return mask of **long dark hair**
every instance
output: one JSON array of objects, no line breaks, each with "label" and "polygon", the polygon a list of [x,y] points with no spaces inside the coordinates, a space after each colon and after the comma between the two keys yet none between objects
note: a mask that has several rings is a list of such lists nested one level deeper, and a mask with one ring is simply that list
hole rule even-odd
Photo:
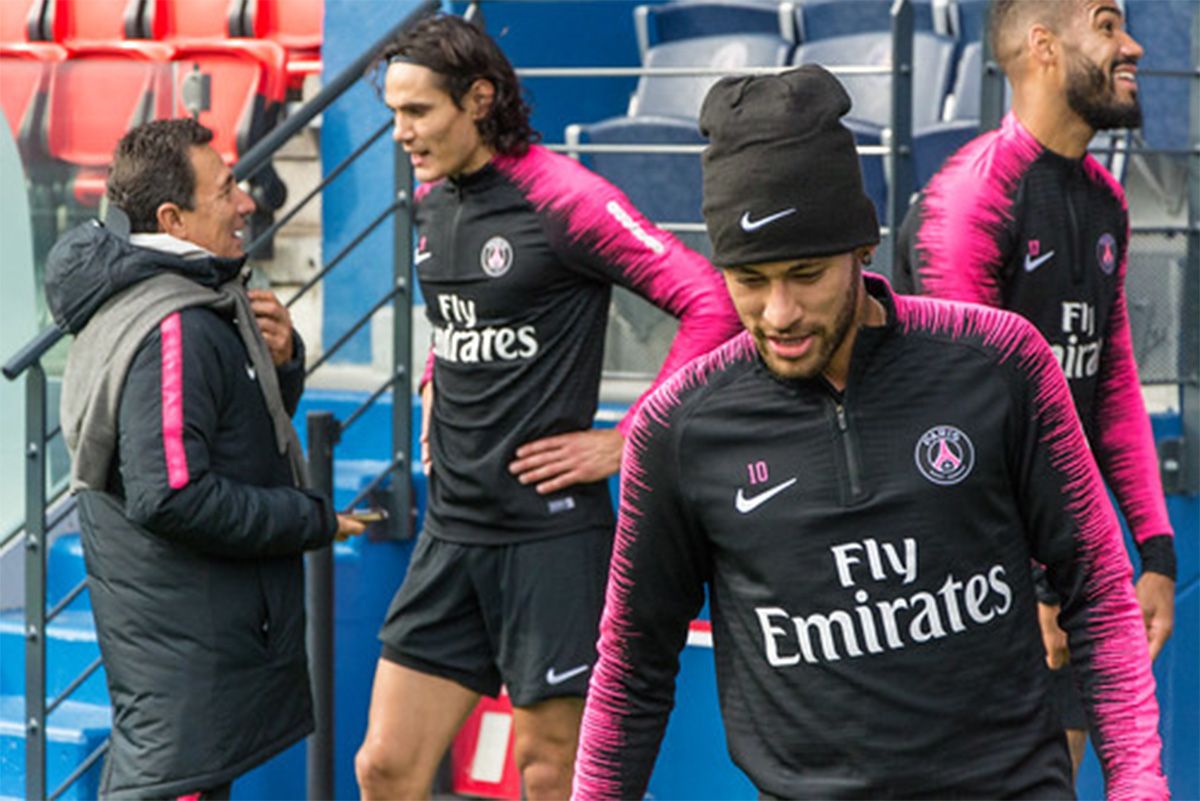
[{"label": "long dark hair", "polygon": [[385,66],[396,60],[428,68],[437,75],[444,89],[458,107],[462,108],[462,99],[477,79],[488,80],[495,87],[495,96],[489,113],[475,124],[484,143],[498,153],[509,155],[523,155],[531,143],[541,140],[540,134],[529,123],[530,108],[522,97],[521,88],[512,65],[497,45],[483,30],[457,16],[437,15],[423,20],[409,29],[383,51],[381,61]]}]

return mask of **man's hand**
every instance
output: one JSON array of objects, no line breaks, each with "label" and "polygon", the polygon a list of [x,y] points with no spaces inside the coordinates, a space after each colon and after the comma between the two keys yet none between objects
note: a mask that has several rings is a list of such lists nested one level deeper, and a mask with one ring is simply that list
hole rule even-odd
[{"label": "man's hand", "polygon": [[1047,666],[1054,671],[1066,666],[1069,661],[1068,641],[1066,633],[1058,624],[1058,617],[1061,607],[1057,605],[1049,605],[1038,602],[1038,620],[1046,653]]},{"label": "man's hand", "polygon": [[432,464],[429,443],[429,433],[432,414],[433,396],[433,383],[430,379],[421,390],[421,402],[422,414],[421,429],[419,438],[421,463],[426,476],[431,476]]},{"label": "man's hand", "polygon": [[364,532],[366,528],[365,524],[354,519],[347,515],[337,514],[338,529],[335,537],[336,541],[344,541],[352,536],[356,536]]},{"label": "man's hand", "polygon": [[294,355],[293,329],[289,311],[270,290],[249,290],[248,294],[255,317],[272,357],[273,363],[278,367],[290,361]]},{"label": "man's hand", "polygon": [[1156,659],[1173,630],[1175,582],[1166,576],[1153,572],[1144,572],[1135,585],[1135,594],[1144,619],[1151,660]]},{"label": "man's hand", "polygon": [[590,429],[552,436],[526,443],[516,450],[517,459],[509,464],[509,471],[515,475],[521,484],[535,484],[538,494],[549,494],[574,484],[594,482],[610,476],[619,469],[624,436],[616,429]]}]

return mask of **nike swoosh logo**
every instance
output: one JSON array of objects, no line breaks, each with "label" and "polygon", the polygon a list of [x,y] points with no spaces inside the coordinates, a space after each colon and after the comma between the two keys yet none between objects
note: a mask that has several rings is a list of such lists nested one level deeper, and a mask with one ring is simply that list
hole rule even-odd
[{"label": "nike swoosh logo", "polygon": [[740,220],[740,225],[743,230],[747,232],[753,232],[773,222],[797,212],[797,208],[793,207],[756,220],[751,220],[750,215],[748,211],[743,214]]},{"label": "nike swoosh logo", "polygon": [[256,380],[256,372],[252,365],[246,364],[246,371],[248,376],[252,381]]},{"label": "nike swoosh logo", "polygon": [[797,482],[797,478],[792,478],[770,489],[749,498],[745,497],[743,489],[739,488],[735,500],[735,509],[742,514],[746,514],[756,509]]},{"label": "nike swoosh logo", "polygon": [[576,676],[581,674],[589,669],[589,665],[585,663],[574,668],[565,671],[561,673],[556,673],[553,667],[547,670],[545,678],[547,683],[551,685],[558,685]]},{"label": "nike swoosh logo", "polygon": [[1055,251],[1051,251],[1035,259],[1031,259],[1029,254],[1025,255],[1024,270],[1027,272],[1032,272],[1035,270],[1048,260],[1054,255]]},{"label": "nike swoosh logo", "polygon": [[432,256],[432,252],[417,252],[414,257],[414,265],[418,265],[422,263]]}]

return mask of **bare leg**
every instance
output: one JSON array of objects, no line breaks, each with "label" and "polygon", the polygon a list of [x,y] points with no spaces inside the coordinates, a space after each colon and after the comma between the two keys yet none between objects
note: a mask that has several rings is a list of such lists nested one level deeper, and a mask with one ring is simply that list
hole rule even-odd
[{"label": "bare leg", "polygon": [[530,801],[553,801],[570,798],[574,763],[583,708],[583,698],[561,697],[549,699],[529,707],[514,709],[514,753],[517,766],[521,774],[526,796]]},{"label": "bare leg", "polygon": [[438,765],[455,735],[476,704],[478,694],[450,680],[427,674],[382,659],[378,661],[370,708],[368,731],[355,759],[355,770],[362,797],[366,801],[377,799],[429,799]]}]

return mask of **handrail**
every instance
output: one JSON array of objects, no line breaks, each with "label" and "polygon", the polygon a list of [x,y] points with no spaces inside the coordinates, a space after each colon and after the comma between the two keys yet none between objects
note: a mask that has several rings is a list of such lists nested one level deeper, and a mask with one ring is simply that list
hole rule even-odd
[{"label": "handrail", "polygon": [[66,334],[56,326],[50,326],[40,332],[15,353],[5,364],[2,369],[3,376],[11,381],[16,379],[35,363]]}]

